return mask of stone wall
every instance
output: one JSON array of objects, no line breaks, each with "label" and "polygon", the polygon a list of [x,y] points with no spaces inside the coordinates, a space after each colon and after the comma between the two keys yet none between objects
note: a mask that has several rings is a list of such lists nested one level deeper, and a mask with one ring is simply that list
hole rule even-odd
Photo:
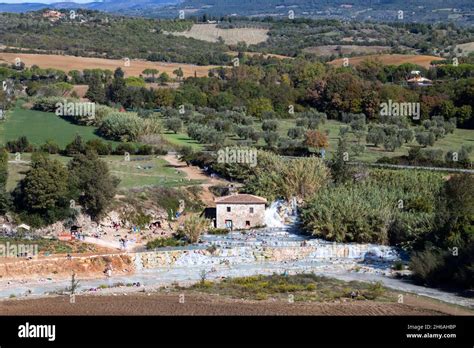
[{"label": "stone wall", "polygon": [[[146,252],[132,254],[134,259],[135,269],[148,269],[164,267],[206,265],[226,265],[265,262],[308,261],[334,261],[341,260],[350,261],[355,263],[365,258],[367,253],[370,249],[370,245],[358,245],[352,246],[327,244],[325,245],[290,246],[280,247],[248,246],[228,248],[183,250],[178,250]],[[387,252],[392,248],[386,247]]]},{"label": "stone wall", "polygon": [[[226,228],[225,220],[232,220],[233,229],[244,229],[264,225],[265,208],[265,204],[216,204],[216,228]],[[231,207],[231,211],[227,212],[227,207]],[[246,225],[246,221],[250,222],[250,226]],[[253,213],[249,213],[251,208],[253,208]]]}]

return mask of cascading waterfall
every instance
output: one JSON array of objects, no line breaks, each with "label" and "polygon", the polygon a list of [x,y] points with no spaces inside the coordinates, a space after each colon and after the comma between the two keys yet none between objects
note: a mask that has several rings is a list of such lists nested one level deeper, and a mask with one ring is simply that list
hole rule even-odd
[{"label": "cascading waterfall", "polygon": [[298,209],[296,197],[293,197],[291,204],[291,205],[293,212],[293,216],[296,217],[298,212]]},{"label": "cascading waterfall", "polygon": [[284,218],[279,214],[280,210],[283,203],[283,201],[278,200],[273,202],[272,202],[270,206],[265,211],[264,221],[267,228],[283,228],[285,227]]},{"label": "cascading waterfall", "polygon": [[134,262],[135,270],[138,271],[142,270],[143,268],[143,262],[140,254],[136,254],[134,257]]}]

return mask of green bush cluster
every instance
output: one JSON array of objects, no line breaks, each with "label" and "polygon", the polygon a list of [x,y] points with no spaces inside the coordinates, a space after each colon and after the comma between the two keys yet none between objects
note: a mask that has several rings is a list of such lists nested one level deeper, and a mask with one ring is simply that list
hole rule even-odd
[{"label": "green bush cluster", "polygon": [[316,193],[313,199],[309,200],[303,208],[301,214],[303,226],[309,233],[330,240],[341,242],[354,242],[392,244],[412,243],[428,233],[432,229],[437,196],[442,186],[442,178],[440,174],[418,171],[372,170],[367,180],[357,183],[348,183],[335,186],[328,186]]},{"label": "green bush cluster", "polygon": [[142,135],[143,136],[160,133],[162,130],[161,121],[157,118],[149,118],[145,119],[141,118],[135,113],[125,113],[115,112],[107,115],[103,120],[99,128],[99,133],[108,139],[120,141],[131,142],[138,141]]},{"label": "green bush cluster", "polygon": [[146,244],[147,251],[148,250],[153,250],[157,248],[166,247],[174,247],[183,246],[187,244],[185,240],[179,239],[175,237],[169,237],[167,238],[158,238],[151,241]]}]

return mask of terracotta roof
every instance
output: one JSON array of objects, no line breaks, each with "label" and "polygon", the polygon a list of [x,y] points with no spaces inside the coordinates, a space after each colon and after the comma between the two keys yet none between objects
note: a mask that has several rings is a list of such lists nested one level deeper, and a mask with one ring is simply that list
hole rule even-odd
[{"label": "terracotta roof", "polygon": [[224,197],[216,198],[215,201],[216,204],[266,204],[267,200],[264,198],[258,196],[247,194],[235,194],[233,195],[226,196]]}]

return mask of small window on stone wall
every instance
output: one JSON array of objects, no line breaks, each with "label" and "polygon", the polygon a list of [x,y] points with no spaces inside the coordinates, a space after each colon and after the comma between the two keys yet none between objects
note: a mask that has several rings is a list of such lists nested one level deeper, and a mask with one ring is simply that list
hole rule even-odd
[{"label": "small window on stone wall", "polygon": [[231,207],[227,207],[227,212],[231,212]]},{"label": "small window on stone wall", "polygon": [[250,213],[253,214],[254,212],[254,208],[252,207],[250,207]]}]

